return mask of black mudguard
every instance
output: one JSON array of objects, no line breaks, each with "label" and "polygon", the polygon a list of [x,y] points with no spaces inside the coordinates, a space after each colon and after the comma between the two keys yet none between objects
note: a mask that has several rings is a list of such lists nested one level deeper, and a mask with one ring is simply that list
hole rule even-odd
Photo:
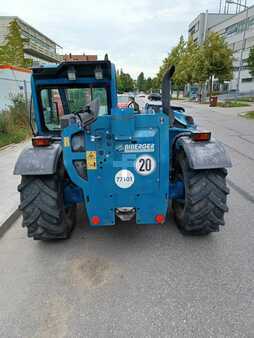
[{"label": "black mudguard", "polygon": [[220,142],[212,138],[209,142],[198,142],[194,141],[188,136],[181,136],[176,141],[176,149],[183,149],[185,153],[189,163],[190,168],[195,169],[209,169],[228,168],[232,167],[232,163],[230,158],[221,142]]},{"label": "black mudguard", "polygon": [[25,148],[19,156],[14,169],[14,175],[48,175],[56,173],[58,162],[62,152],[62,148],[60,144],[55,143],[47,147],[34,147],[31,145]]}]

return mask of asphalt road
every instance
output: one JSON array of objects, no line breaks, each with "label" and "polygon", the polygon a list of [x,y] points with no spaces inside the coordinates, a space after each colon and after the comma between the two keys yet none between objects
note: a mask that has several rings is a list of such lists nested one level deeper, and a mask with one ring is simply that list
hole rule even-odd
[{"label": "asphalt road", "polygon": [[246,120],[237,116],[237,112],[209,109],[187,104],[188,110],[195,111],[194,116],[206,128],[212,129],[225,145],[232,156],[234,168],[230,170],[229,183],[231,190],[229,201],[230,212],[226,215],[226,225],[221,232],[204,238],[189,238],[181,236],[172,220],[162,226],[122,224],[112,228],[90,229],[80,211],[80,221],[71,239],[65,242],[42,243],[27,239],[19,219],[0,241],[0,337],[165,337],[254,337],[254,121]]}]

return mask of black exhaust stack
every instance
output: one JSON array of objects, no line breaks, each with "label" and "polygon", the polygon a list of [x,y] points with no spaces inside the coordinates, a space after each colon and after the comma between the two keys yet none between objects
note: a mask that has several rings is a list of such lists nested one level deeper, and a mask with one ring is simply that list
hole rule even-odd
[{"label": "black exhaust stack", "polygon": [[175,67],[174,65],[169,69],[168,69],[164,75],[162,82],[162,102],[163,112],[169,116],[170,121],[170,125],[172,128],[174,121],[174,117],[171,108],[170,104],[171,92],[171,79],[173,76],[175,72]]}]

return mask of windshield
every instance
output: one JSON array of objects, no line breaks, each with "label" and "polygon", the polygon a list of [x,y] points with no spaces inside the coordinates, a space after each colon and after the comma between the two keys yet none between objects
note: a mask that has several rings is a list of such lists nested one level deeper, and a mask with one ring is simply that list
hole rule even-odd
[{"label": "windshield", "polygon": [[85,108],[92,100],[99,99],[100,105],[99,116],[108,115],[108,107],[107,92],[106,88],[94,88],[90,87],[88,88],[47,88],[41,89],[41,94],[40,92],[42,110],[44,122],[46,129],[52,131],[60,129],[60,118],[62,115],[77,112]]},{"label": "windshield", "polygon": [[154,113],[162,112],[162,105],[154,105],[151,104],[147,105],[147,111],[150,113],[156,112]]}]

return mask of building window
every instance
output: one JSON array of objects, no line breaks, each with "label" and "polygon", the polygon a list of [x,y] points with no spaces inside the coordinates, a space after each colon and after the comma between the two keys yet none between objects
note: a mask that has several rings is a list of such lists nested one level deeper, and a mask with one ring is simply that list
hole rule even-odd
[{"label": "building window", "polygon": [[195,33],[196,32],[200,31],[199,30],[199,20],[196,25]]},{"label": "building window", "polygon": [[193,26],[189,29],[189,32],[192,36],[195,32],[195,25]]},{"label": "building window", "polygon": [[[249,69],[248,65],[244,65],[246,66],[242,66],[241,69],[242,70],[249,70]],[[239,71],[239,67],[237,66],[232,68],[234,69],[233,70],[234,72]]]},{"label": "building window", "polygon": [[[240,33],[244,31],[246,26],[246,21],[245,19],[241,21],[226,28],[225,31],[225,36],[230,36],[234,34]],[[247,21],[247,30],[251,28],[250,27],[254,26],[254,16],[250,17],[249,17]]]},{"label": "building window", "polygon": [[38,39],[38,35],[32,35],[32,34],[27,32],[23,30],[22,32],[22,36],[28,40],[28,44],[32,44],[31,43],[35,46],[46,49],[46,50],[51,52],[53,53],[57,52],[55,51],[55,47],[53,44],[53,46],[41,40],[43,39],[39,38]]}]

